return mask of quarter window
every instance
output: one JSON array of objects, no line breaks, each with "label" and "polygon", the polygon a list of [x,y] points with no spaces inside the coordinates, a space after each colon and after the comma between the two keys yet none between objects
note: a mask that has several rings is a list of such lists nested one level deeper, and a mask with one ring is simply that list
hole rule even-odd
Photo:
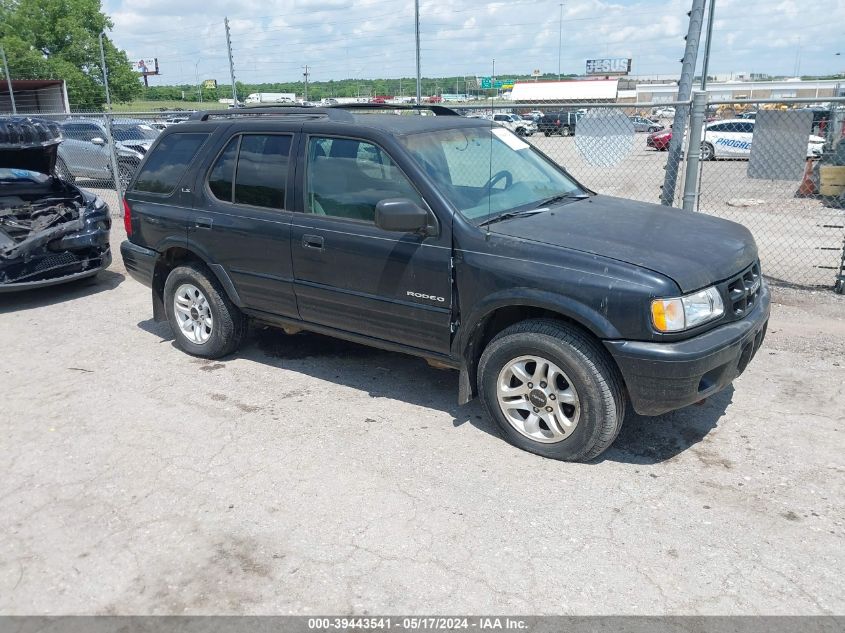
[{"label": "quarter window", "polygon": [[411,183],[386,153],[374,144],[359,140],[322,137],[311,137],[309,141],[306,177],[306,200],[305,209],[307,213],[374,222],[376,204],[382,200],[392,198],[407,198],[424,207],[423,201]]},{"label": "quarter window", "polygon": [[134,185],[134,190],[143,192],[169,194],[173,192],[196,154],[207,138],[208,133],[174,133],[163,138],[154,151],[147,159],[139,173]]},{"label": "quarter window", "polygon": [[94,138],[99,137],[105,138],[103,132],[101,132],[97,126],[89,124],[65,124],[62,128],[63,133],[68,139],[84,141],[90,141]]}]

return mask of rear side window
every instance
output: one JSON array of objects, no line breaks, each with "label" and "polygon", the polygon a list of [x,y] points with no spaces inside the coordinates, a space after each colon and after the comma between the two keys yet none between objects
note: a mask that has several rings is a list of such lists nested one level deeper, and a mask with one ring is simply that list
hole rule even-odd
[{"label": "rear side window", "polygon": [[173,192],[196,154],[207,138],[208,133],[174,133],[162,139],[154,151],[148,158],[135,181],[134,190],[143,192],[169,194]]},{"label": "rear side window", "polygon": [[288,172],[289,156],[292,137],[288,135],[243,134],[233,138],[214,163],[208,178],[209,188],[214,196],[223,201],[275,209],[283,209],[285,200],[285,188]]}]

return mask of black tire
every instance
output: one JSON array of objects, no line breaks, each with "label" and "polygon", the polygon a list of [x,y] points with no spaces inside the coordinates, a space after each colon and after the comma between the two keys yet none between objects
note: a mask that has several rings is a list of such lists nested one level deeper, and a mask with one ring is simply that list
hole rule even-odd
[{"label": "black tire", "polygon": [[[238,308],[230,300],[214,275],[204,266],[197,264],[190,264],[175,268],[169,274],[165,283],[163,295],[166,314],[178,346],[187,353],[196,356],[213,359],[223,357],[237,350],[244,336],[246,328],[246,320]],[[197,287],[207,299],[214,325],[209,338],[205,343],[199,344],[190,341],[184,334],[179,326],[173,307],[175,291],[184,283],[189,283]]]},{"label": "black tire", "polygon": [[525,128],[519,127],[518,129],[517,127],[516,134],[519,136],[524,137],[526,136],[526,132]]},{"label": "black tire", "polygon": [[[488,344],[481,357],[478,368],[478,388],[484,405],[511,443],[520,448],[545,457],[559,460],[583,462],[594,459],[610,446],[618,435],[624,418],[626,403],[621,376],[607,352],[596,342],[576,329],[561,322],[549,319],[537,319],[520,322],[503,330]],[[537,355],[553,362],[567,374],[580,399],[580,415],[577,424],[571,434],[556,443],[544,443],[530,438],[516,430],[508,421],[498,404],[497,391],[497,379],[503,367],[512,360],[522,355]]]},{"label": "black tire", "polygon": [[708,142],[702,142],[701,147],[700,160],[705,161],[715,160],[715,154],[713,146]]},{"label": "black tire", "polygon": [[66,164],[61,158],[57,158],[55,166],[55,172],[57,176],[66,182],[73,184],[75,183],[75,176],[71,173]]},{"label": "black tire", "polygon": [[566,126],[562,126],[560,130],[560,132],[561,136],[566,137],[570,136],[571,135],[571,131],[570,127]]},{"label": "black tire", "polygon": [[551,135],[549,131],[544,131],[543,133],[545,137],[549,137]]},{"label": "black tire", "polygon": [[654,133],[660,131],[660,128],[655,126],[653,126],[648,128],[648,132],[650,133]]}]

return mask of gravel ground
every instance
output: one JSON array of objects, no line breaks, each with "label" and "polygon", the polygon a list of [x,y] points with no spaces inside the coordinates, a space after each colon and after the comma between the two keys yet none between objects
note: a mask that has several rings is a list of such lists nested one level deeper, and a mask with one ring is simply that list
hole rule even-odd
[{"label": "gravel ground", "polygon": [[[0,434],[6,466],[0,481],[0,614],[364,613],[765,614],[844,614],[845,514],[845,296],[776,288],[769,334],[757,358],[731,388],[698,406],[656,418],[629,417],[615,445],[592,465],[553,462],[519,451],[502,440],[477,403],[456,407],[457,375],[429,368],[423,361],[317,336],[253,328],[241,352],[217,362],[192,358],[175,349],[167,325],[152,322],[149,291],[126,276],[120,258],[96,280],[0,298],[3,401]],[[119,223],[112,234],[115,247],[123,236]]]}]

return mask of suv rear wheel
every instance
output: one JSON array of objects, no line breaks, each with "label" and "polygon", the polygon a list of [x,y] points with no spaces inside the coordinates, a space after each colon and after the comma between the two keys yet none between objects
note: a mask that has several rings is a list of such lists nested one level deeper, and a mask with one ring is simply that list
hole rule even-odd
[{"label": "suv rear wheel", "polygon": [[245,320],[239,309],[231,302],[214,277],[206,268],[198,265],[187,265],[174,268],[168,276],[164,288],[164,303],[167,316],[178,345],[184,351],[192,355],[208,358],[218,358],[234,352],[239,346],[245,332]]},{"label": "suv rear wheel", "polygon": [[561,322],[550,320],[527,320],[505,329],[488,344],[479,363],[479,391],[485,406],[511,443],[525,450],[550,458],[568,461],[587,461],[593,459],[609,447],[618,435],[625,414],[625,402],[621,379],[606,352],[585,335]]},{"label": "suv rear wheel", "polygon": [[560,130],[561,137],[562,136],[566,137],[570,136],[571,132],[570,127],[566,126],[562,126]]}]

